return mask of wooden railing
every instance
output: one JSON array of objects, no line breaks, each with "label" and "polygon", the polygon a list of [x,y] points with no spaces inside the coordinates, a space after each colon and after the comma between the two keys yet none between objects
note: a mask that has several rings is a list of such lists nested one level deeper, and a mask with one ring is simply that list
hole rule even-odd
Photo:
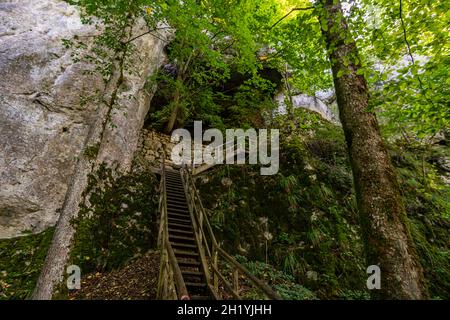
[{"label": "wooden railing", "polygon": [[[280,296],[275,292],[266,284],[252,274],[243,266],[221,248],[216,239],[200,197],[191,173],[187,166],[183,166],[181,173],[195,234],[199,250],[202,266],[205,273],[207,284],[212,295],[217,299],[223,299],[222,292],[219,288],[219,283],[221,283],[223,288],[233,299],[242,299],[240,292],[240,281],[244,279],[263,294],[267,299],[281,300]],[[232,270],[232,279],[229,279],[228,272],[224,272],[222,266],[227,265]]]},{"label": "wooden railing", "polygon": [[[234,141],[229,141],[220,146],[216,148],[216,151],[222,152],[224,155],[224,163],[226,163],[229,158],[240,157],[238,156],[249,154],[250,151],[248,146],[252,143],[256,143],[258,146],[258,139],[254,140],[250,138],[247,145],[247,140],[244,141],[245,145],[244,149],[240,149],[238,144]],[[191,168],[193,176],[199,174],[216,165],[214,164],[205,164],[195,165],[192,160]]]},{"label": "wooden railing", "polygon": [[162,160],[160,188],[160,200],[159,204],[160,220],[160,224],[158,238],[158,246],[161,255],[160,260],[161,262],[157,293],[157,299],[166,300],[186,300],[190,299],[183,277],[176,258],[172,247],[169,240],[168,221],[167,204],[166,181],[165,154],[164,150],[161,151],[163,155]]}]

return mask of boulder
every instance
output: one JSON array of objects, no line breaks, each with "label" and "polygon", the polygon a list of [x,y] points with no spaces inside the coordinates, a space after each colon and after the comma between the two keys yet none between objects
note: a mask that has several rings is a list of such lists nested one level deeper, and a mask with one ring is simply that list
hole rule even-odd
[{"label": "boulder", "polygon": [[[39,232],[55,224],[77,172],[84,177],[89,171],[80,173],[76,160],[83,156],[100,115],[104,115],[106,105],[86,98],[103,93],[108,98],[113,88],[107,88],[99,76],[85,74],[85,70],[93,67],[81,62],[74,63],[70,50],[63,45],[63,39],[84,38],[89,39],[98,32],[95,27],[82,24],[77,8],[64,1],[52,0],[23,0],[0,2],[0,115],[0,238],[16,237],[26,231]],[[126,170],[130,166],[149,105],[150,95],[144,88],[149,75],[161,65],[164,59],[163,49],[166,43],[149,34],[136,40],[139,49],[133,62],[134,72],[125,74],[125,85],[119,90],[116,103],[120,107],[112,113],[111,122],[115,125],[106,127],[98,146],[98,161],[117,162],[120,170]]]}]

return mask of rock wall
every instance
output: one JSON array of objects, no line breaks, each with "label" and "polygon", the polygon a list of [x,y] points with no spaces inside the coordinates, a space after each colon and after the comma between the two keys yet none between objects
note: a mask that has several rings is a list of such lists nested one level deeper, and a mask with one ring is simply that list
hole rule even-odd
[{"label": "rock wall", "polygon": [[[148,108],[151,93],[145,90],[147,78],[162,63],[164,42],[149,34],[136,40],[136,44],[139,48],[133,63],[134,71],[126,74],[116,100],[119,108],[113,112],[110,123],[102,133],[98,131],[107,111],[104,104],[85,99],[100,92],[107,101],[114,89],[114,83],[106,86],[100,77],[85,74],[84,70],[90,67],[82,63],[73,63],[70,50],[63,46],[62,39],[72,39],[75,35],[87,38],[95,34],[95,28],[82,24],[76,8],[58,0],[32,0],[10,1],[0,0],[0,90],[0,238],[15,237],[26,231],[39,232],[57,223],[60,211],[67,207],[68,198],[79,198],[83,183],[77,183],[88,174],[90,169],[86,164],[80,166],[79,161],[97,136],[99,150],[96,162],[117,162],[119,170],[126,171],[130,166]],[[79,188],[78,192],[70,191],[71,184]],[[159,38],[168,36],[164,33]]]},{"label": "rock wall", "polygon": [[156,132],[156,131],[145,129],[143,129],[139,141],[139,149],[142,156],[143,160],[151,166],[157,168],[161,166],[162,160],[162,155],[161,148],[165,147],[164,148],[165,153],[166,157],[166,164],[170,164],[171,160],[171,154],[174,143],[171,142],[171,136]]},{"label": "rock wall", "polygon": [[[332,96],[334,96],[334,92],[319,92],[315,97],[304,94],[299,94],[292,97],[292,102],[295,108],[304,108],[315,112],[319,114],[324,119],[334,123],[339,123],[338,115],[337,111],[337,107]],[[278,105],[278,112],[282,114],[286,114],[286,108],[285,99],[286,97],[284,93],[280,93],[274,98]]]},{"label": "rock wall", "polygon": [[[166,134],[160,133],[156,131],[147,129],[142,129],[138,145],[138,151],[136,154],[136,160],[142,163],[143,166],[153,169],[158,169],[161,167],[163,154],[161,152],[164,148],[165,156],[165,162],[166,168],[179,169],[180,165],[175,164],[172,160],[172,149],[176,144],[171,141],[171,136]],[[194,146],[192,141],[191,155],[190,160],[186,158],[187,163],[192,163],[190,162],[194,157]],[[202,144],[202,152],[204,152],[206,147],[209,144]],[[196,165],[197,167],[201,165]]]}]

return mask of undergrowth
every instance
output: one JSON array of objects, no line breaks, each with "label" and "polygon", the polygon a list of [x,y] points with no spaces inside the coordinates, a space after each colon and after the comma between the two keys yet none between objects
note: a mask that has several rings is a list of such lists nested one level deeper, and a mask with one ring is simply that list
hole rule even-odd
[{"label": "undergrowth", "polygon": [[[370,296],[365,284],[367,277],[363,241],[360,233],[358,212],[354,193],[351,169],[347,155],[345,141],[341,128],[322,120],[314,114],[303,110],[297,110],[297,120],[281,128],[280,172],[273,176],[260,176],[258,166],[222,166],[199,178],[198,182],[205,207],[210,209],[211,221],[226,250],[245,256],[250,260],[264,261],[294,278],[297,283],[311,290],[319,299],[365,299]],[[448,187],[445,186],[431,163],[423,162],[414,150],[408,150],[400,146],[391,146],[391,153],[397,168],[413,236],[419,253],[431,294],[435,298],[449,298],[450,282],[448,272],[450,268],[448,234],[449,223]],[[424,167],[426,174],[425,179],[419,179]]]},{"label": "undergrowth", "polygon": [[21,300],[30,298],[44,262],[46,254],[52,239],[54,228],[51,228],[39,234],[33,235],[28,235],[12,239],[6,239],[0,240],[0,300],[4,299],[11,300]]}]

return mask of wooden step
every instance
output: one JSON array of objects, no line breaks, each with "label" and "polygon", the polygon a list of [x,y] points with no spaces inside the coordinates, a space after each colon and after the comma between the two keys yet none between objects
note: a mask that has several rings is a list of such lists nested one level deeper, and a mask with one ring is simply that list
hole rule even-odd
[{"label": "wooden step", "polygon": [[168,179],[166,179],[166,185],[170,185],[175,186],[183,187],[183,184],[181,180],[177,181]]},{"label": "wooden step", "polygon": [[185,198],[170,196],[170,193],[167,198],[167,202],[173,202],[187,204],[186,198]]},{"label": "wooden step", "polygon": [[168,212],[168,215],[173,217],[176,218],[186,219],[186,218],[190,220],[190,217],[189,213],[170,212]]},{"label": "wooden step", "polygon": [[197,260],[188,259],[184,259],[180,258],[181,259],[177,259],[179,265],[181,266],[192,267],[196,267],[200,266],[200,262]]},{"label": "wooden step", "polygon": [[173,192],[169,192],[168,191],[167,196],[168,199],[173,198],[182,200],[186,200],[187,199],[184,193],[185,192],[179,193]]},{"label": "wooden step", "polygon": [[174,178],[166,177],[166,183],[178,184],[178,185],[182,186],[183,184],[183,180],[182,180],[178,178]]},{"label": "wooden step", "polygon": [[182,205],[184,204],[179,204],[169,203],[168,201],[167,206],[169,210],[170,208],[177,209],[183,209],[188,210],[188,208],[186,204]]},{"label": "wooden step", "polygon": [[166,182],[170,182],[175,183],[182,185],[182,180],[180,178],[176,178],[166,177]]},{"label": "wooden step", "polygon": [[184,280],[185,282],[198,283],[203,283],[205,281],[203,277],[201,276],[197,276],[183,275]]},{"label": "wooden step", "polygon": [[191,225],[191,220],[189,218],[183,219],[174,218],[169,216],[168,219],[170,223],[170,221],[181,224],[186,224]]},{"label": "wooden step", "polygon": [[185,191],[183,187],[182,186],[178,186],[166,185],[166,191],[168,195],[173,194],[184,195],[185,193]]},{"label": "wooden step", "polygon": [[182,200],[186,201],[187,198],[186,197],[184,193],[185,192],[180,193],[176,193],[169,190],[167,193],[167,199],[171,199],[173,198],[178,200]]},{"label": "wooden step", "polygon": [[171,242],[172,247],[176,248],[187,249],[192,249],[197,250],[197,246],[194,244],[189,244],[177,242]]},{"label": "wooden step", "polygon": [[176,178],[181,179],[181,175],[179,174],[166,174],[166,178]]},{"label": "wooden step", "polygon": [[182,270],[182,274],[184,275],[193,276],[198,276],[203,277],[203,273],[199,271],[187,270]]},{"label": "wooden step", "polygon": [[184,217],[182,218],[187,218],[191,219],[191,217],[188,211],[186,210],[187,211],[173,210],[168,210],[168,214],[171,215],[176,215]]},{"label": "wooden step", "polygon": [[189,220],[187,221],[191,222],[191,217],[188,212],[171,211],[167,211],[168,215],[169,213],[169,218],[185,220]]},{"label": "wooden step", "polygon": [[182,205],[187,206],[187,204],[186,199],[179,199],[172,197],[168,197],[167,199],[167,203],[171,203],[177,205]]},{"label": "wooden step", "polygon": [[170,234],[169,237],[170,240],[176,240],[188,242],[191,242],[195,243],[195,238],[193,237],[189,237],[181,236]]},{"label": "wooden step", "polygon": [[184,209],[175,207],[171,208],[170,207],[170,210],[168,210],[169,212],[180,213],[184,213],[189,214],[189,210],[188,209]]},{"label": "wooden step", "polygon": [[182,183],[173,183],[169,181],[166,182],[166,187],[169,188],[181,190],[185,191],[184,190],[184,188]]},{"label": "wooden step", "polygon": [[185,198],[185,191],[182,187],[166,186],[166,191],[168,195],[184,196]]},{"label": "wooden step", "polygon": [[168,212],[168,217],[171,218],[186,220],[190,222],[191,222],[191,220],[190,215],[186,213],[184,214],[178,213]]},{"label": "wooden step", "polygon": [[[175,198],[168,199],[170,198],[167,198],[167,204],[169,204],[169,203],[176,207],[176,206],[180,207],[181,205],[184,209],[184,207],[187,207],[187,202],[186,200],[182,201],[174,201],[171,200]],[[174,199],[176,200],[176,198]]]},{"label": "wooden step", "polygon": [[177,182],[172,180],[166,180],[166,186],[174,186],[176,187],[183,188],[184,191],[184,187],[182,181]]},{"label": "wooden step", "polygon": [[174,248],[173,250],[175,254],[175,256],[188,257],[196,258],[200,255],[198,253],[194,251],[190,251],[178,249]]},{"label": "wooden step", "polygon": [[181,185],[183,185],[183,181],[180,179],[174,179],[166,177],[166,183],[171,183]]},{"label": "wooden step", "polygon": [[179,192],[171,190],[167,190],[167,194],[168,198],[172,198],[172,197],[180,199],[186,199],[186,194],[185,196],[184,190],[183,190]]},{"label": "wooden step", "polygon": [[176,197],[180,197],[185,198],[185,192],[183,188],[179,187],[170,186],[166,186],[166,192],[169,198],[170,197],[172,196]]},{"label": "wooden step", "polygon": [[207,285],[204,283],[203,283],[187,282],[185,283],[186,287],[192,287],[201,288],[205,288]]},{"label": "wooden step", "polygon": [[194,233],[193,231],[189,231],[177,229],[169,228],[169,234],[172,233],[178,233],[186,235],[192,235],[193,237]]},{"label": "wooden step", "polygon": [[182,224],[178,224],[174,222],[170,222],[169,220],[169,228],[174,229],[180,229],[184,230],[191,231],[193,230],[192,225]]},{"label": "wooden step", "polygon": [[187,202],[186,200],[182,201],[172,201],[173,197],[171,200],[167,199],[167,204],[169,204],[169,203],[173,205],[174,206],[178,206],[178,207],[182,206],[183,207],[187,207]]},{"label": "wooden step", "polygon": [[180,214],[184,214],[189,215],[189,209],[185,207],[177,206],[171,204],[171,206],[170,207],[168,203],[167,210],[169,212],[171,212]]}]

